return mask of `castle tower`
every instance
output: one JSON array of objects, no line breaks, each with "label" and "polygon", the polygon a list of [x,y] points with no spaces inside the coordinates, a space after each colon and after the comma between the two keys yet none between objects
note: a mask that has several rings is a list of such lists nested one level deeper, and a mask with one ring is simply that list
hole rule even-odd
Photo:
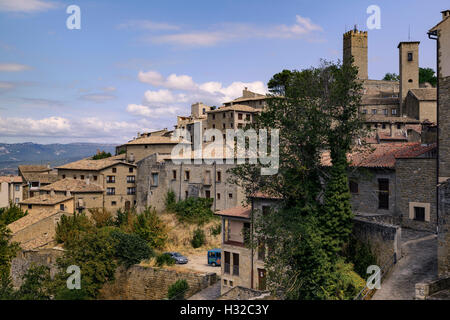
[{"label": "castle tower", "polygon": [[412,89],[419,88],[419,42],[400,42],[398,46],[399,52],[399,64],[400,86],[400,91],[399,95],[400,101],[400,116],[404,115],[405,107],[404,109],[405,99],[409,90]]},{"label": "castle tower", "polygon": [[343,38],[343,60],[345,61],[353,55],[354,61],[354,65],[358,67],[358,79],[364,80],[368,79],[368,38],[367,31],[358,31],[356,27],[352,30],[344,33]]}]

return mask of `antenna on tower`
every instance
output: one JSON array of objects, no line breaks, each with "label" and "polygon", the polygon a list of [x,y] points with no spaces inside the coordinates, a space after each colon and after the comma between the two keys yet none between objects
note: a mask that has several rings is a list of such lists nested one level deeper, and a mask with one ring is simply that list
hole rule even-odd
[{"label": "antenna on tower", "polygon": [[411,40],[410,25],[409,26],[408,24],[408,41],[412,41]]}]

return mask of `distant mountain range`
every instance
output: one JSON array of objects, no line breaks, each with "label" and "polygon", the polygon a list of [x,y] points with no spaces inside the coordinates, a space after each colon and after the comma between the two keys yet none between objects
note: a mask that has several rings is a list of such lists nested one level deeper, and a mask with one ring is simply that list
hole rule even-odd
[{"label": "distant mountain range", "polygon": [[17,174],[17,166],[24,164],[50,164],[51,167],[55,167],[74,161],[91,156],[97,153],[97,150],[109,152],[114,156],[115,150],[115,145],[107,144],[83,143],[59,144],[18,143],[12,144],[0,143],[0,175]]}]

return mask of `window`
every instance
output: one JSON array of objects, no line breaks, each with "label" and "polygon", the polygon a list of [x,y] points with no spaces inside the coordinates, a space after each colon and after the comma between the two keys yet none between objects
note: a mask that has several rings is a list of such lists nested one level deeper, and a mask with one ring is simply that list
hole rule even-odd
[{"label": "window", "polygon": [[243,231],[244,244],[249,244],[250,242],[250,223],[244,223],[242,233]]},{"label": "window", "polygon": [[233,253],[233,275],[234,275],[238,276],[239,274],[239,254],[235,253]]},{"label": "window", "polygon": [[221,194],[219,193],[217,193],[217,200],[220,200],[221,198]]},{"label": "window", "polygon": [[116,201],[112,201],[111,204],[112,206],[116,206],[117,204],[117,202]]},{"label": "window", "polygon": [[127,195],[135,195],[136,193],[136,188],[134,187],[130,187],[128,188],[127,189]]},{"label": "window", "polygon": [[378,179],[379,188],[378,193],[379,191],[379,209],[384,209],[388,210],[389,208],[389,179]]},{"label": "window", "polygon": [[229,275],[230,271],[230,252],[224,251],[225,259],[224,269],[224,273],[228,273]]},{"label": "window", "polygon": [[115,188],[107,188],[107,195],[115,195]]},{"label": "window", "polygon": [[262,206],[262,210],[263,216],[264,216],[268,214],[269,214],[270,210],[270,206]]},{"label": "window", "polygon": [[409,83],[413,83],[413,80],[411,79],[408,80]]},{"label": "window", "polygon": [[358,194],[359,190],[359,187],[357,182],[353,180],[350,180],[349,182],[349,186],[350,192],[354,194]]},{"label": "window", "polygon": [[212,119],[215,120],[215,114],[212,114]]},{"label": "window", "polygon": [[223,113],[223,118],[226,118],[226,113]]},{"label": "window", "polygon": [[238,129],[242,129],[243,128],[243,124],[241,123],[238,124]]},{"label": "window", "polygon": [[135,176],[127,176],[127,183],[135,183]]},{"label": "window", "polygon": [[211,198],[211,194],[210,190],[205,190],[205,198]]},{"label": "window", "polygon": [[214,125],[213,123],[212,128],[215,129],[215,124]]},{"label": "window", "polygon": [[117,168],[112,168],[112,172],[115,173],[117,172]]},{"label": "window", "polygon": [[217,174],[217,182],[221,182],[221,171],[218,171]]},{"label": "window", "polygon": [[185,191],[185,199],[187,199],[189,195],[188,191]]},{"label": "window", "polygon": [[159,174],[157,173],[152,173],[152,186],[153,186],[157,187],[159,183]]},{"label": "window", "polygon": [[373,115],[377,114],[377,109],[372,109],[372,113]]},{"label": "window", "polygon": [[32,205],[30,203],[28,206],[28,209],[32,209]]},{"label": "window", "polygon": [[129,169],[129,173],[133,173],[133,169],[134,171],[133,167],[130,167]]},{"label": "window", "polygon": [[262,239],[258,239],[258,260],[260,260],[264,261],[265,259],[265,244],[263,239],[261,238]]},{"label": "window", "polygon": [[362,112],[362,114],[367,114],[367,109],[363,109]]},{"label": "window", "polygon": [[224,286],[227,286],[228,282],[225,278],[223,281]]},{"label": "window", "polygon": [[230,123],[230,128],[234,128],[234,124],[232,123]]},{"label": "window", "polygon": [[384,116],[385,114],[387,117],[388,113],[388,109],[383,109]]},{"label": "window", "polygon": [[233,281],[230,280],[229,283],[230,287],[233,287]]},{"label": "window", "polygon": [[83,175],[81,175],[80,178],[82,180],[84,180],[85,176]]},{"label": "window", "polygon": [[18,204],[19,202],[19,198],[15,198],[15,203]]},{"label": "window", "polygon": [[172,179],[175,180],[177,179],[177,172],[178,171],[174,170],[172,172]]},{"label": "window", "polygon": [[413,53],[412,52],[408,52],[407,57],[408,61],[413,61]]},{"label": "window", "polygon": [[425,208],[423,207],[414,207],[414,220],[421,221],[425,221]]},{"label": "window", "polygon": [[242,113],[238,113],[238,120],[242,120],[243,118],[243,114]]},{"label": "window", "polygon": [[109,183],[115,183],[115,176],[107,176],[106,182]]},{"label": "window", "polygon": [[233,194],[231,193],[229,193],[229,199],[232,199],[233,198]]},{"label": "window", "polygon": [[397,115],[397,109],[392,109],[391,111],[392,115]]},{"label": "window", "polygon": [[77,176],[75,176],[72,178],[76,180],[77,178]]},{"label": "window", "polygon": [[66,177],[66,175],[62,175],[62,178],[65,179]]},{"label": "window", "polygon": [[246,120],[249,121],[250,121],[251,117],[250,119],[250,114],[246,114]]},{"label": "window", "polygon": [[401,128],[401,124],[397,124],[397,129],[400,130]]},{"label": "window", "polygon": [[16,185],[15,187],[15,191],[20,191],[20,185]]},{"label": "window", "polygon": [[63,211],[64,211],[65,207],[64,204],[60,204],[60,210]]},{"label": "window", "polygon": [[190,171],[185,171],[185,179],[183,180],[189,181],[190,179]]},{"label": "window", "polygon": [[226,125],[227,124],[223,123],[223,129],[226,129]]},{"label": "window", "polygon": [[206,109],[204,107],[202,110],[202,114],[205,114],[206,113]]},{"label": "window", "polygon": [[384,122],[382,125],[382,129],[386,129],[386,124]]}]

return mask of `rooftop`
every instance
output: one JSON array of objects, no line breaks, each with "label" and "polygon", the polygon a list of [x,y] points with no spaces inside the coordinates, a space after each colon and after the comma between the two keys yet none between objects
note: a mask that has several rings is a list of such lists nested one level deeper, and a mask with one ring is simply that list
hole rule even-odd
[{"label": "rooftop", "polygon": [[181,143],[190,144],[188,141],[180,139],[172,139],[171,137],[167,136],[150,136],[146,137],[142,137],[132,140],[125,145],[139,145],[160,144],[177,144]]},{"label": "rooftop", "polygon": [[[428,145],[422,145],[417,142],[398,143],[394,142],[392,143],[387,143],[371,145],[371,148],[363,151],[355,151],[347,156],[351,166],[355,167],[378,168],[386,168],[391,169],[395,168],[396,158],[414,158],[425,154],[436,148],[436,144]],[[323,153],[321,161],[324,166],[331,166],[331,161],[330,154],[328,151]]]},{"label": "rooftop", "polygon": [[232,208],[222,210],[215,213],[217,215],[230,217],[243,218],[250,219],[251,209],[252,208],[248,207],[237,206]]},{"label": "rooftop", "polygon": [[60,194],[53,194],[55,195],[47,194],[43,194],[26,199],[20,202],[20,204],[26,204],[47,205],[55,205],[62,202],[72,199],[74,197]]},{"label": "rooftop", "polygon": [[22,173],[25,182],[38,182],[42,184],[49,184],[57,181],[59,177],[55,174],[42,173],[32,172]]},{"label": "rooftop", "polygon": [[91,171],[95,171],[102,170],[111,166],[119,164],[123,164],[131,166],[135,166],[135,165],[125,162],[118,156],[108,158],[96,160],[88,159],[84,159],[63,165],[56,168],[57,169],[81,170]]},{"label": "rooftop", "polygon": [[418,100],[423,101],[436,101],[437,99],[437,89],[435,88],[419,88],[417,89],[410,89],[410,91]]},{"label": "rooftop", "polygon": [[408,117],[393,117],[381,115],[372,115],[366,114],[364,120],[365,122],[386,123],[403,123],[416,124],[420,124],[420,121],[416,119]]},{"label": "rooftop", "polygon": [[76,193],[100,192],[103,192],[103,188],[98,185],[87,180],[76,179],[72,179],[66,178],[53,183],[43,187],[39,190],[46,191],[52,191],[50,190],[59,191],[68,191]]},{"label": "rooftop", "polygon": [[23,181],[21,176],[0,176],[0,183],[6,182],[9,183],[22,183]]},{"label": "rooftop", "polygon": [[11,231],[14,234],[38,222],[59,212],[58,210],[39,210],[41,211],[37,211],[30,213],[16,221],[8,225],[8,227]]},{"label": "rooftop", "polygon": [[233,111],[252,112],[259,112],[255,108],[244,105],[236,104],[237,105],[225,106],[220,107],[217,109],[208,111],[207,113],[216,113],[229,111]]},{"label": "rooftop", "polygon": [[25,173],[29,173],[33,172],[38,173],[51,171],[52,169],[45,165],[19,165],[18,168],[20,172]]}]

